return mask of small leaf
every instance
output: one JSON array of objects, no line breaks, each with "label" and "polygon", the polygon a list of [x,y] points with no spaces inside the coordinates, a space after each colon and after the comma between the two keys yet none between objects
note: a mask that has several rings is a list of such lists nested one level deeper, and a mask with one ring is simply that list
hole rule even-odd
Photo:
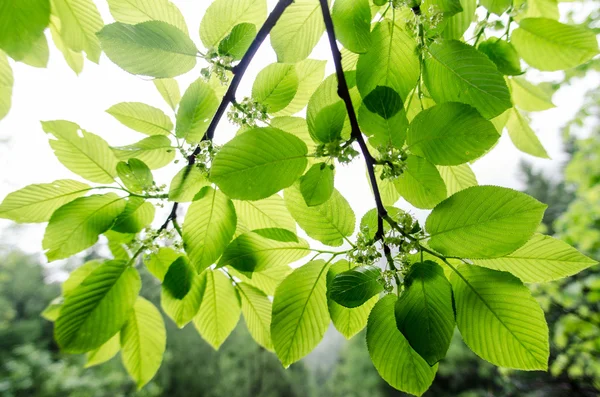
[{"label": "small leaf", "polygon": [[402,100],[396,91],[389,87],[385,86],[377,86],[364,98],[363,102],[370,111],[377,114],[381,117],[386,120],[391,118],[399,112],[403,107]]},{"label": "small leaf", "polygon": [[185,256],[179,256],[169,267],[164,277],[162,284],[162,289],[175,299],[181,300],[186,296],[192,287],[193,280],[196,274],[194,270]]},{"label": "small leaf", "polygon": [[234,27],[228,36],[226,37],[219,43],[218,50],[220,54],[230,56],[235,60],[240,60],[249,48],[257,33],[257,29],[255,25],[251,23],[240,23]]},{"label": "small leaf", "polygon": [[161,290],[161,305],[164,311],[175,323],[180,328],[182,328],[192,320],[199,310],[206,285],[206,278],[204,274],[198,275],[194,272],[190,289],[187,294],[180,299],[175,298],[169,291],[169,290],[163,287]]},{"label": "small leaf", "polygon": [[98,348],[86,353],[86,362],[83,368],[89,368],[106,362],[112,359],[120,350],[120,333],[117,333],[110,339],[108,341]]},{"label": "small leaf", "polygon": [[444,182],[435,166],[426,160],[417,156],[409,155],[406,161],[406,167],[402,175],[394,180],[394,184],[397,190],[406,201],[418,208],[427,209],[435,207],[441,201],[447,197],[446,188]]},{"label": "small leaf", "polygon": [[170,201],[181,202],[188,202],[193,200],[194,198],[202,188],[210,184],[205,173],[196,167],[192,166],[186,166],[177,173],[170,183],[168,196]]},{"label": "small leaf", "polygon": [[325,163],[319,163],[314,165],[308,170],[306,174],[301,177],[299,187],[307,206],[311,207],[322,204],[330,198],[334,189],[334,170]]},{"label": "small leaf", "polygon": [[478,47],[478,50],[484,53],[497,67],[499,72],[505,75],[518,75],[522,74],[520,63],[520,58],[513,45],[506,41],[501,40],[497,38],[491,38],[480,43]]},{"label": "small leaf", "polygon": [[151,189],[154,183],[153,176],[148,166],[142,161],[135,158],[131,158],[126,162],[122,161],[118,163],[116,168],[118,176],[126,187],[131,191],[137,193],[141,193],[142,191]]},{"label": "small leaf", "polygon": [[162,282],[166,273],[171,265],[176,259],[182,255],[171,248],[165,247],[161,247],[157,251],[150,254],[144,261],[146,267],[151,274],[155,276],[158,280]]},{"label": "small leaf", "polygon": [[298,236],[293,232],[286,229],[276,228],[267,228],[263,229],[257,229],[253,232],[259,235],[268,239],[274,240],[282,242],[299,242]]},{"label": "small leaf", "polygon": [[381,280],[382,276],[380,269],[374,266],[361,266],[341,273],[335,276],[328,291],[329,296],[337,303],[348,308],[354,308],[362,305],[370,299],[384,290]]},{"label": "small leaf", "polygon": [[543,89],[542,87],[534,85],[522,77],[514,77],[509,80],[513,101],[517,107],[526,111],[541,111],[556,107],[552,102],[552,91]]},{"label": "small leaf", "polygon": [[165,136],[157,135],[159,136],[151,136],[131,145],[119,147],[113,147],[112,149],[114,153],[119,160],[128,160],[132,158],[136,158],[142,161],[151,169],[156,169],[161,168],[171,163],[175,157],[175,149],[171,145],[171,141]]},{"label": "small leaf", "polygon": [[371,45],[370,29],[371,31],[371,12],[368,0],[335,0],[331,14],[335,29],[335,33],[337,38],[344,47],[353,52],[358,53],[366,53]]},{"label": "small leaf", "polygon": [[[296,113],[302,110],[307,104],[311,95],[317,88],[323,79],[325,70],[326,61],[310,59],[306,59],[295,64],[295,70],[298,80],[298,87],[295,95],[292,101],[283,109],[276,113],[277,116],[288,116]],[[271,123],[272,126],[291,133],[293,131],[288,131],[283,126],[279,126]],[[274,121],[275,119],[270,120]]]},{"label": "small leaf", "polygon": [[256,342],[268,350],[273,351],[273,345],[271,339],[271,322],[272,304],[268,297],[263,291],[245,283],[236,284],[241,300],[241,308],[248,330]]},{"label": "small leaf", "polygon": [[169,117],[160,109],[138,102],[124,102],[112,106],[106,112],[113,116],[124,125],[136,131],[149,135],[168,135],[174,127]]},{"label": "small leaf", "polygon": [[362,132],[369,137],[369,142],[373,147],[396,148],[403,148],[406,137],[406,134],[409,123],[404,109],[400,109],[393,117],[386,119],[378,114],[371,111],[367,108],[365,103],[359,108],[358,117],[358,121]]},{"label": "small leaf", "polygon": [[288,106],[296,94],[298,87],[299,81],[293,64],[273,63],[261,70],[256,77],[252,89],[252,98],[268,107],[268,112],[273,113],[277,112]]},{"label": "small leaf", "polygon": [[115,220],[111,229],[120,233],[138,233],[153,222],[155,214],[155,209],[154,205],[146,201],[140,197],[130,197],[128,200],[124,210]]},{"label": "small leaf", "polygon": [[211,86],[202,79],[198,79],[189,86],[182,97],[176,117],[176,136],[180,138],[185,138],[187,142],[199,142],[203,137],[218,106],[219,102],[215,93]]},{"label": "small leaf", "polygon": [[215,48],[224,39],[225,39],[236,26],[242,23],[250,23],[257,26],[261,25],[266,18],[267,12],[267,5],[265,0],[214,0],[207,9],[202,19],[200,26],[200,37],[202,42],[206,48]]},{"label": "small leaf", "polygon": [[[378,228],[378,213],[376,208],[373,208],[365,213],[361,220],[360,224],[360,228],[361,232],[365,234],[368,239],[374,239],[376,233]],[[402,210],[395,207],[387,206],[386,205],[386,209],[389,215],[394,219],[398,219],[405,216],[406,212]],[[383,224],[385,233],[391,230],[391,226],[385,221]]]},{"label": "small leaf", "polygon": [[550,158],[535,133],[521,114],[516,108],[512,108],[506,125],[510,137],[512,142],[520,151],[542,158]]},{"label": "small leaf", "polygon": [[175,110],[180,101],[181,97],[179,86],[176,80],[172,78],[164,78],[162,79],[154,79],[153,82],[156,88],[159,92],[162,97],[165,101],[171,108],[171,109]]}]

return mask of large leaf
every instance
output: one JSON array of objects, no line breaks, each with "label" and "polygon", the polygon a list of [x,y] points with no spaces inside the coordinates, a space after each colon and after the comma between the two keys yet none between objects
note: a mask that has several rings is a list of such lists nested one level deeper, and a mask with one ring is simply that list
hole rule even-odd
[{"label": "large leaf", "polygon": [[384,20],[376,25],[371,35],[372,39],[372,44],[366,53],[360,55],[356,69],[357,86],[363,99],[378,86],[389,87],[399,94],[403,101],[407,98],[409,93],[416,84],[420,72],[419,61],[416,52],[416,41],[397,25],[389,20]]},{"label": "large leaf", "polygon": [[168,196],[170,201],[181,202],[187,202],[192,201],[198,192],[204,187],[210,184],[207,177],[206,173],[194,166],[186,166],[178,172],[173,178],[169,187],[169,191]]},{"label": "large leaf", "polygon": [[174,127],[171,120],[162,110],[140,102],[124,102],[112,106],[106,111],[123,124],[128,127],[139,132],[149,135],[168,135]]},{"label": "large leaf", "polygon": [[334,171],[333,166],[330,166],[325,163],[319,163],[312,166],[300,179],[300,190],[308,206],[314,206],[322,204],[330,198],[334,189]]},{"label": "large leaf", "polygon": [[317,206],[309,207],[306,203],[297,184],[285,190],[284,197],[287,208],[301,228],[311,237],[325,244],[333,246],[341,246],[345,238],[351,236],[354,231],[356,219],[353,211],[345,198],[335,189],[329,199],[324,203]]},{"label": "large leaf", "polygon": [[175,110],[179,103],[181,99],[181,95],[180,91],[179,86],[176,80],[172,78],[165,78],[163,79],[154,79],[153,82],[156,88],[159,92],[162,97],[165,101],[171,108],[171,109]]},{"label": "large leaf", "polygon": [[328,288],[328,294],[331,299],[342,306],[349,308],[355,308],[361,306],[373,297],[384,290],[381,269],[374,266],[360,266],[340,273],[335,276]]},{"label": "large leaf", "polygon": [[437,368],[436,366],[432,367],[415,351],[411,347],[396,325],[394,310],[397,298],[392,294],[388,294],[378,302],[370,313],[367,326],[367,345],[371,359],[380,376],[393,387],[399,390],[419,396],[427,390],[433,381]]},{"label": "large leaf", "polygon": [[304,60],[309,56],[313,49],[320,39],[325,30],[322,14],[320,7],[319,0],[296,0],[288,7],[272,30],[270,35],[271,39],[271,44],[277,55],[278,62],[288,62],[292,63]]},{"label": "large leaf", "polygon": [[430,94],[437,103],[450,102],[454,101],[468,104],[476,108],[483,117],[490,119],[499,115],[512,106],[509,90],[502,75],[497,69],[494,63],[470,45],[454,40],[445,40],[438,44],[433,44],[429,47],[428,54],[425,60],[424,80]]},{"label": "large leaf", "polygon": [[432,366],[445,357],[451,341],[455,325],[451,286],[445,276],[442,268],[437,263],[429,261],[412,264],[409,275],[405,278],[405,290],[399,298],[395,307],[396,322],[399,329],[409,342],[412,348]]},{"label": "large leaf", "polygon": [[556,106],[552,103],[552,91],[535,85],[531,83],[524,78],[520,77],[514,77],[510,79],[510,85],[512,97],[514,102],[517,107],[526,111],[540,111],[549,109]]},{"label": "large leaf", "polygon": [[283,366],[287,367],[305,356],[322,340],[329,323],[329,317],[327,305],[326,276],[329,265],[320,259],[308,263],[292,272],[279,286],[276,291],[273,302],[273,311],[271,327],[271,333],[275,351]]},{"label": "large leaf", "polygon": [[447,197],[446,188],[444,182],[435,166],[425,159],[413,155],[409,155],[406,161],[406,167],[401,175],[393,181],[397,191],[401,194],[404,199],[417,208],[428,209],[432,208]]},{"label": "large leaf", "polygon": [[258,201],[249,201],[235,200],[233,201],[238,220],[237,227],[239,232],[246,232],[259,229],[277,228],[289,230],[296,233],[296,224],[286,207],[283,199],[278,195],[274,195]]},{"label": "large leaf", "polygon": [[138,23],[155,20],[166,22],[178,28],[182,31],[188,33],[187,25],[183,16],[178,8],[168,0],[108,0],[108,4],[112,15],[116,21],[134,25]]},{"label": "large leaf", "polygon": [[446,186],[448,196],[451,196],[457,192],[465,189],[469,187],[478,185],[476,177],[474,173],[468,164],[463,164],[458,166],[437,166],[438,170]]},{"label": "large leaf", "polygon": [[547,206],[527,195],[511,189],[493,186],[476,186],[460,191],[437,205],[426,220],[426,228],[431,237],[429,244],[432,248],[443,254],[468,258],[488,258],[501,257],[514,251],[525,244],[533,234],[540,223],[544,212]]},{"label": "large leaf", "polygon": [[459,165],[473,160],[479,157],[489,150],[498,141],[499,136],[493,124],[484,118],[471,106],[455,102],[449,102],[434,106],[419,113],[412,121],[408,130],[407,141],[408,148],[412,153],[424,157],[435,165]]},{"label": "large leaf", "polygon": [[160,313],[153,304],[144,298],[138,297],[131,313],[120,333],[120,341],[122,348],[121,354],[124,365],[127,371],[137,384],[139,390],[154,377],[161,364],[166,347],[166,332],[164,323]]},{"label": "large leaf", "polygon": [[57,16],[60,21],[60,35],[65,45],[71,50],[75,52],[85,51],[88,59],[98,64],[101,52],[100,43],[95,34],[103,27],[103,22],[100,14],[96,6],[92,0],[52,0],[52,13]]},{"label": "large leaf", "polygon": [[206,185],[198,194],[195,200],[188,209],[183,226],[183,238],[185,249],[198,274],[215,262],[225,250],[235,232],[237,220],[234,206],[230,199],[221,192]]},{"label": "large leaf", "polygon": [[[325,71],[326,61],[309,59],[306,59],[295,64],[295,70],[298,81],[298,87],[294,97],[290,103],[283,109],[275,114],[279,116],[286,116],[294,114],[303,109],[307,104],[310,98],[310,96],[317,88],[323,79]],[[287,129],[272,124],[271,126],[285,130]]]},{"label": "large leaf", "polygon": [[251,200],[258,200],[266,198],[294,183],[302,174],[306,167],[307,147],[300,139],[290,134],[274,128],[255,128],[237,136],[222,147],[213,162],[211,170],[210,179],[230,197],[234,199]]},{"label": "large leaf", "polygon": [[552,71],[571,68],[580,65],[598,54],[598,45],[594,32],[580,27],[563,24],[552,19],[542,18],[527,18],[519,21],[519,28],[511,32],[511,42],[515,47],[522,58],[530,65],[537,69],[545,71]]},{"label": "large leaf", "polygon": [[457,325],[466,344],[477,354],[484,359],[498,366],[526,370],[546,370],[549,356],[548,329],[542,310],[527,288],[516,277],[511,274],[469,265],[461,265],[450,278],[454,293]]},{"label": "large leaf", "polygon": [[192,320],[199,310],[206,285],[206,278],[204,274],[199,275],[194,275],[191,286],[187,294],[181,299],[174,297],[168,289],[162,287],[161,294],[161,305],[164,311],[175,323],[180,328],[182,328]]},{"label": "large leaf", "polygon": [[55,138],[50,140],[50,145],[54,151],[56,156],[63,165],[73,172],[93,182],[100,183],[112,183],[116,174],[117,159],[106,142],[100,137],[94,134],[81,129],[77,124],[67,121],[61,120],[42,122],[42,126],[45,132],[51,135]]},{"label": "large leaf", "polygon": [[5,117],[10,109],[12,100],[13,83],[14,83],[13,73],[7,58],[4,53],[0,52],[0,120]]},{"label": "large leaf", "polygon": [[220,271],[207,270],[203,274],[206,279],[205,283],[205,287],[199,311],[193,320],[196,328],[204,340],[206,340],[216,351],[233,330],[238,322],[241,312],[239,297],[230,280]]},{"label": "large leaf", "polygon": [[500,258],[474,260],[474,264],[492,269],[509,272],[518,277],[524,282],[548,282],[573,275],[597,263],[596,261],[580,253],[574,248],[562,241],[545,235],[536,234],[523,246],[512,253]]},{"label": "large leaf", "polygon": [[112,193],[103,195],[95,195],[79,198],[64,205],[54,212],[49,221],[42,244],[44,250],[49,261],[66,258],[96,244],[99,235],[109,229],[118,215],[125,209],[125,200]]},{"label": "large leaf", "polygon": [[167,137],[160,135],[156,136],[152,136],[130,145],[119,147],[112,147],[113,151],[119,160],[128,160],[132,158],[136,158],[142,161],[151,169],[156,169],[161,168],[171,163],[175,156],[176,151],[171,145],[171,141]]},{"label": "large leaf", "polygon": [[118,332],[127,320],[141,287],[140,277],[136,270],[122,261],[108,261],[97,268],[83,280],[83,282],[66,297],[55,325],[54,335],[57,342],[63,351],[70,353],[83,353],[100,347]]},{"label": "large leaf", "polygon": [[366,53],[371,45],[370,29],[371,31],[371,12],[368,0],[336,0],[334,3],[331,16],[334,23],[335,29],[336,37],[345,48],[356,53]]},{"label": "large leaf", "polygon": [[209,84],[202,79],[198,79],[187,88],[182,98],[177,112],[176,135],[180,138],[184,138],[189,142],[199,142],[203,137],[219,104],[216,94]]},{"label": "large leaf", "polygon": [[210,48],[216,47],[220,41],[227,37],[234,27],[241,23],[251,23],[255,25],[261,25],[266,18],[267,12],[267,5],[265,0],[214,0],[206,11],[202,19],[200,26],[200,37],[205,47]]},{"label": "large leaf", "polygon": [[0,218],[10,219],[16,222],[23,223],[39,223],[48,221],[54,211],[63,205],[85,194],[91,189],[89,185],[76,181],[67,179],[63,179],[46,184],[38,184],[30,185],[7,195],[0,205]]},{"label": "large leaf", "polygon": [[535,133],[529,125],[528,121],[524,117],[516,108],[511,108],[509,116],[506,125],[509,135],[513,143],[520,151],[542,158],[549,158],[548,154]]},{"label": "large leaf", "polygon": [[239,283],[236,286],[240,296],[242,313],[248,330],[256,342],[268,350],[273,350],[273,345],[271,339],[271,324],[272,304],[267,295],[259,289],[245,283]]},{"label": "large leaf", "polygon": [[21,60],[33,47],[36,42],[43,34],[44,29],[48,26],[50,15],[50,0],[8,0],[0,2],[0,49],[16,60]]},{"label": "large leaf", "polygon": [[252,98],[266,106],[269,113],[274,113],[283,109],[291,102],[297,92],[299,83],[294,64],[273,63],[267,66],[262,70],[257,75],[252,88]]},{"label": "large leaf", "polygon": [[175,27],[165,22],[157,21],[150,21],[133,25],[129,25],[119,22],[104,26],[97,34],[108,57],[116,64],[130,73],[150,76],[160,78],[174,77],[185,73],[192,69],[196,63],[197,49],[195,45],[187,35]]}]

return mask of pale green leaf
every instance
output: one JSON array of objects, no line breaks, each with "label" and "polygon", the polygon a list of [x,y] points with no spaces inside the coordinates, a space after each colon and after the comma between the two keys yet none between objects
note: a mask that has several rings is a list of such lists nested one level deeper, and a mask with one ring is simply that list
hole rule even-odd
[{"label": "pale green leaf", "polygon": [[519,21],[525,18],[546,18],[558,20],[560,16],[560,13],[557,0],[515,0],[515,8],[519,10],[518,14],[515,16],[515,20]]},{"label": "pale green leaf", "polygon": [[271,324],[272,304],[268,297],[263,291],[245,283],[236,284],[241,300],[241,308],[247,328],[255,341],[266,349],[271,351],[274,349],[271,339]]},{"label": "pale green leaf", "polygon": [[512,108],[506,126],[510,137],[514,145],[521,151],[540,158],[550,158],[547,153],[536,134],[529,125],[528,121],[524,117],[516,108]]},{"label": "pale green leaf", "polygon": [[273,118],[270,122],[272,127],[277,128],[284,131],[289,133],[299,138],[307,145],[308,151],[310,153],[315,150],[316,145],[312,138],[311,138],[306,119],[299,117],[282,116]]},{"label": "pale green leaf", "polygon": [[[302,110],[307,104],[311,95],[317,88],[323,79],[325,71],[326,61],[309,59],[306,59],[295,64],[295,70],[298,81],[298,85],[295,96],[289,104],[283,109],[274,114],[278,116],[288,116],[296,113]],[[287,132],[291,132],[282,127],[276,125],[270,124],[274,127],[279,128]]]},{"label": "pale green leaf", "polygon": [[176,118],[176,135],[180,138],[184,138],[189,142],[199,142],[203,137],[219,104],[216,94],[209,84],[201,78],[191,84],[186,90],[179,105]]},{"label": "pale green leaf", "polygon": [[475,12],[477,5],[477,0],[459,0],[463,11],[450,17],[446,21],[446,25],[440,36],[449,39],[460,40],[469,27],[475,20],[476,16]]},{"label": "pale green leaf", "polygon": [[239,279],[244,283],[254,286],[269,295],[274,296],[277,286],[294,270],[285,264],[284,266],[278,266],[270,267],[262,271],[246,274],[239,272],[233,268],[228,268],[228,272],[233,276]]},{"label": "pale green leaf", "polygon": [[128,160],[132,158],[136,158],[142,161],[151,169],[156,169],[161,168],[171,163],[175,157],[176,149],[172,147],[170,139],[165,136],[159,135],[145,138],[138,142],[130,145],[119,147],[112,147],[113,151],[119,160]]},{"label": "pale green leaf", "polygon": [[380,146],[386,148],[392,147],[397,148],[403,148],[406,137],[406,132],[409,124],[407,119],[406,112],[402,109],[390,118],[384,118],[378,114],[371,112],[364,103],[359,109],[358,116],[358,121],[362,132],[369,137],[369,143],[376,147]]},{"label": "pale green leaf", "polygon": [[100,14],[96,6],[92,0],[52,0],[52,14],[57,16],[60,21],[60,34],[63,42],[71,51],[78,52],[84,51],[88,59],[95,63],[99,62],[101,52],[100,43],[95,34],[103,27],[103,22]]},{"label": "pale green leaf", "polygon": [[0,2],[0,49],[7,53],[10,57],[16,60],[21,60],[31,49],[39,38],[43,33],[44,29],[48,26],[50,14],[50,4],[49,0],[8,0]]},{"label": "pale green leaf", "polygon": [[155,20],[166,22],[178,28],[182,31],[188,33],[187,25],[183,16],[178,8],[168,0],[108,0],[108,4],[112,15],[116,21],[132,25],[143,22]]},{"label": "pale green leaf", "polygon": [[384,290],[384,286],[382,282],[382,271],[377,267],[368,265],[366,266],[355,267],[351,269],[340,273],[335,276],[328,288],[328,296],[337,303],[348,308],[355,308],[360,306]]},{"label": "pale green leaf", "polygon": [[187,202],[192,201],[198,192],[204,187],[210,184],[205,173],[196,167],[192,166],[186,166],[177,173],[170,183],[168,197],[170,201],[181,202]]},{"label": "pale green leaf", "polygon": [[137,233],[152,223],[155,213],[155,206],[151,203],[146,201],[140,197],[130,197],[122,213],[116,218],[111,229],[121,233]]},{"label": "pale green leaf", "polygon": [[111,106],[106,112],[113,116],[124,125],[136,131],[149,135],[168,135],[173,128],[172,121],[162,110],[140,102],[124,102]]},{"label": "pale green leaf", "polygon": [[497,15],[501,15],[512,5],[513,1],[511,0],[481,0],[480,4],[484,6],[488,11]]},{"label": "pale green leaf", "polygon": [[464,164],[456,166],[437,166],[439,172],[446,186],[448,197],[459,191],[463,190],[469,187],[478,185],[476,177],[474,173],[468,164]]},{"label": "pale green leaf", "polygon": [[368,51],[371,45],[371,12],[368,0],[335,0],[331,14],[334,25],[336,37],[344,47],[353,52],[358,53],[363,53]]},{"label": "pale green leaf", "polygon": [[[363,234],[369,239],[374,239],[376,233],[378,229],[378,213],[377,208],[373,208],[365,213],[361,219],[360,225],[360,229]],[[386,206],[386,210],[390,216],[394,219],[398,219],[406,214],[406,212],[402,210],[395,207],[390,206]],[[385,234],[386,233],[391,230],[391,226],[385,221],[383,224]]]},{"label": "pale green leaf", "polygon": [[446,187],[444,181],[441,177],[439,172],[435,166],[425,159],[414,155],[409,155],[405,162],[406,166],[403,173],[393,181],[396,188],[403,198],[415,207],[423,209],[428,209],[432,208],[447,197]]},{"label": "pale green leaf", "polygon": [[176,80],[172,78],[165,78],[161,79],[154,79],[153,82],[156,88],[159,92],[162,97],[165,101],[171,108],[171,109],[175,110],[178,105],[180,101],[181,97],[179,86]]},{"label": "pale green leaf", "polygon": [[13,74],[11,67],[5,54],[0,51],[0,120],[5,117],[10,109],[12,100],[12,94],[14,81]]},{"label": "pale green leaf", "polygon": [[259,72],[254,82],[252,89],[252,98],[266,106],[269,113],[274,113],[283,109],[291,102],[297,92],[299,81],[296,73],[294,64],[272,63]]},{"label": "pale green leaf", "polygon": [[147,268],[150,272],[153,275],[160,281],[162,282],[167,271],[169,267],[176,259],[182,255],[181,253],[177,252],[171,248],[167,247],[160,247],[157,252],[154,252],[147,257],[144,258],[144,262]]},{"label": "pale green leaf", "polygon": [[187,294],[181,299],[175,298],[167,289],[163,288],[161,292],[161,305],[164,311],[175,323],[180,328],[182,328],[191,321],[198,312],[202,301],[202,298],[206,284],[206,278],[204,274],[199,275],[194,275],[191,286]]},{"label": "pale green leaf", "polygon": [[60,32],[60,21],[55,15],[51,15],[50,24],[50,30],[53,41],[58,50],[60,50],[66,62],[71,69],[78,75],[83,70],[84,60],[82,53],[74,51],[67,47],[62,38]]},{"label": "pale green leaf", "polygon": [[83,281],[90,274],[97,268],[102,265],[103,262],[99,260],[90,260],[73,270],[69,275],[68,279],[63,282],[61,286],[62,296],[65,297],[71,294]]},{"label": "pale green leaf", "polygon": [[296,224],[286,207],[283,199],[278,195],[274,195],[267,198],[256,201],[251,201],[233,200],[238,220],[237,226],[238,232],[247,232],[258,229],[277,228],[289,230],[296,233]]},{"label": "pale green leaf", "polygon": [[30,66],[41,68],[46,68],[48,63],[49,57],[49,49],[47,40],[45,35],[41,35],[34,43],[32,47],[25,55],[20,61]]},{"label": "pale green leaf", "polygon": [[267,15],[267,2],[264,0],[216,0],[211,3],[203,17],[200,26],[200,37],[203,43],[206,48],[214,48],[226,37],[227,37],[235,26],[242,23],[251,23],[258,26],[262,24]]},{"label": "pale green leaf", "polygon": [[148,166],[142,161],[133,157],[126,162],[122,161],[117,164],[117,174],[126,188],[130,191],[136,193],[140,193],[145,190],[151,190],[154,183],[153,176]]},{"label": "pale green leaf", "polygon": [[117,333],[110,339],[108,341],[98,348],[86,353],[86,362],[83,368],[89,368],[106,362],[113,358],[119,352],[120,348],[120,333]]},{"label": "pale green leaf", "polygon": [[356,66],[358,62],[359,56],[359,54],[354,53],[344,48],[341,49],[342,61],[342,67],[344,71],[351,71],[356,69]]},{"label": "pale green leaf", "polygon": [[552,91],[544,89],[531,83],[524,78],[520,77],[514,77],[509,80],[511,91],[513,101],[517,107],[526,111],[541,111],[556,107],[555,106],[552,101]]},{"label": "pale green leaf", "polygon": [[520,58],[513,45],[506,41],[494,37],[480,43],[478,47],[477,47],[479,51],[484,53],[497,67],[499,72],[505,75],[518,75],[523,74],[521,69]]},{"label": "pale green leaf", "polygon": [[218,50],[219,54],[230,56],[235,60],[240,60],[244,55],[252,43],[257,33],[257,27],[251,23],[242,23],[235,26],[230,33],[219,43]]},{"label": "pale green leaf", "polygon": [[334,189],[334,171],[333,166],[328,165],[325,163],[319,163],[312,166],[300,179],[299,188],[305,200],[306,205],[310,207],[322,204],[330,198]]}]

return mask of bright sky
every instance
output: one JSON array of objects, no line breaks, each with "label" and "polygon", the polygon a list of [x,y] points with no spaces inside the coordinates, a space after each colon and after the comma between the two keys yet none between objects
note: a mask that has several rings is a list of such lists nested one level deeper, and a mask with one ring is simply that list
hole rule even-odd
[{"label": "bright sky", "polygon": [[[143,102],[162,109],[169,115],[174,116],[149,79],[134,76],[120,69],[103,54],[99,65],[86,61],[83,71],[79,77],[69,69],[60,53],[49,39],[51,52],[48,68],[38,69],[19,63],[12,63],[15,79],[12,108],[8,116],[0,122],[0,199],[10,192],[33,183],[45,183],[64,178],[81,179],[62,166],[54,156],[39,121],[63,119],[79,123],[82,128],[101,136],[113,146],[127,145],[146,137],[129,129],[104,111],[118,102]],[[485,157],[472,165],[480,183],[520,188],[520,182],[516,178],[519,160],[525,159],[553,173],[557,170],[563,157],[559,129],[581,105],[582,94],[590,82],[584,81],[562,90],[553,98],[557,108],[534,114],[532,125],[553,160],[541,160],[521,153],[515,149],[506,133],[502,137],[499,144]],[[374,205],[366,177],[363,161],[359,158],[348,166],[338,167],[335,182],[336,187],[349,201],[357,216],[357,220]],[[198,31],[201,17],[210,2],[206,0],[172,0],[185,15],[192,38],[201,49]],[[44,225],[32,225],[19,234],[3,233],[4,243],[14,244],[29,252],[40,252]],[[256,73],[268,64],[277,61],[273,51],[266,42],[250,66],[238,93],[240,99],[248,95]],[[237,129],[223,118],[214,140],[219,144],[228,141]],[[160,183],[169,184],[171,178],[180,167],[182,163],[177,166],[164,168],[155,173],[155,179]],[[182,91],[199,76],[200,63],[194,70],[178,79]],[[326,42],[322,39],[310,58],[331,59]],[[113,22],[105,1],[96,1],[105,23]],[[536,73],[530,76],[535,81],[551,78],[551,74]],[[0,232],[10,225],[10,221],[0,219]],[[396,204],[405,210],[412,207],[402,200]],[[161,223],[166,216],[158,212],[156,223]],[[421,220],[427,211],[413,211]],[[334,72],[330,61],[327,74]],[[270,7],[274,6],[275,0],[269,0]]]}]

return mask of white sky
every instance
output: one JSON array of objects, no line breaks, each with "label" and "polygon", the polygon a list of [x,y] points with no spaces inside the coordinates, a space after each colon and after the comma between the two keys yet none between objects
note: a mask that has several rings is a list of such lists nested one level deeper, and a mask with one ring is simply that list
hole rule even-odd
[{"label": "white sky", "polygon": [[[79,123],[82,128],[101,136],[113,146],[125,145],[136,142],[146,136],[128,129],[104,111],[116,103],[130,101],[143,102],[162,109],[169,115],[174,116],[170,108],[166,105],[150,80],[134,76],[120,69],[103,55],[98,66],[86,60],[83,72],[78,77],[69,68],[49,37],[50,59],[47,69],[38,69],[19,63],[12,63],[15,80],[12,109],[6,118],[0,121],[0,143],[0,163],[0,199],[10,192],[33,183],[44,183],[63,178],[81,179],[62,166],[54,156],[39,120],[64,119]],[[498,145],[486,156],[472,165],[480,183],[520,188],[520,182],[516,178],[519,160],[526,159],[554,174],[563,158],[559,129],[581,105],[583,93],[590,82],[584,81],[562,90],[553,98],[557,108],[534,114],[532,125],[553,160],[537,159],[519,152],[513,147],[507,134],[503,135]],[[359,157],[350,166],[338,167],[335,181],[336,187],[348,200],[356,213],[358,222],[363,214],[374,206],[363,163]],[[172,0],[186,16],[191,37],[201,49],[198,31],[201,17],[210,2],[206,0]],[[32,225],[19,234],[3,233],[4,243],[14,244],[29,252],[40,252],[44,225]],[[238,98],[248,97],[255,74],[268,64],[276,61],[275,54],[266,42],[254,59],[238,91]],[[220,144],[230,139],[238,127],[228,125],[225,117],[217,130],[215,141]],[[156,182],[168,184],[180,165],[155,171]],[[322,39],[310,58],[330,60],[328,44]],[[194,70],[178,79],[182,93],[188,85],[199,76],[200,63]],[[105,1],[96,1],[105,23],[113,22]],[[553,75],[537,73],[531,77],[537,82]],[[10,221],[0,219],[0,231],[10,225]],[[402,200],[396,204],[405,210],[412,207]],[[165,216],[158,211],[156,223],[161,223]],[[422,220],[427,211],[414,211]],[[334,72],[330,61],[326,75]],[[275,0],[269,0],[270,7],[274,6]]]}]

